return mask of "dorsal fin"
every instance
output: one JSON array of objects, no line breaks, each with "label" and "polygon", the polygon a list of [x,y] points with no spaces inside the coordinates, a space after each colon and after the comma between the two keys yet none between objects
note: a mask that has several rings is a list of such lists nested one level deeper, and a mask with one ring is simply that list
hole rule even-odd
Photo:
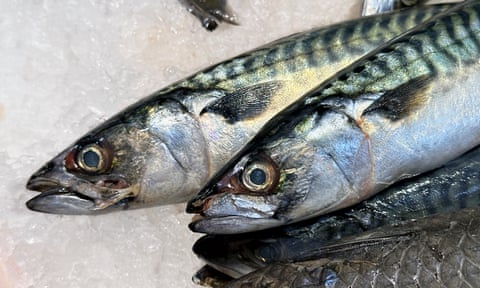
[{"label": "dorsal fin", "polygon": [[204,108],[200,114],[207,113],[213,113],[221,115],[230,123],[232,123],[254,117],[265,111],[269,104],[273,95],[282,85],[282,81],[271,81],[242,88],[230,93]]}]

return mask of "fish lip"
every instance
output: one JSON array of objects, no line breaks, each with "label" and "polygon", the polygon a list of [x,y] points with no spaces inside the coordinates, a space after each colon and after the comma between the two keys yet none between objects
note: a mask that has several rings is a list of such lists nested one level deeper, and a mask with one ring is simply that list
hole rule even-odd
[{"label": "fish lip", "polygon": [[46,177],[37,176],[33,175],[28,181],[26,185],[26,189],[39,192],[44,192],[49,191],[54,188],[59,187],[65,188],[66,187],[62,186],[58,180]]},{"label": "fish lip", "polygon": [[105,208],[99,208],[95,200],[78,192],[72,191],[67,188],[59,186],[43,192],[27,201],[26,204],[27,208],[33,211],[52,214],[73,215],[93,215],[104,214],[112,211],[129,209],[130,198],[126,198],[112,205]]},{"label": "fish lip", "polygon": [[[210,217],[199,214],[197,214],[192,220],[192,222],[188,224],[189,229],[193,232],[200,233],[206,233],[210,235],[216,235],[229,234],[227,233],[216,233],[213,231],[207,228],[208,224],[210,221],[227,220],[235,218],[245,218],[247,217],[237,216]],[[241,233],[240,231],[237,233]]]},{"label": "fish lip", "polygon": [[[26,188],[33,191],[41,192],[40,194],[32,198],[26,202],[27,208],[33,211],[54,214],[76,215],[95,214],[99,214],[116,209],[127,209],[131,200],[129,196],[107,206],[101,206],[103,199],[98,199],[87,193],[83,193],[57,179],[43,176],[33,175],[26,184]],[[105,183],[113,179],[106,178],[96,182],[98,183],[85,182],[95,186],[101,182],[104,189],[109,189]],[[120,184],[117,185],[128,187],[128,183],[122,178],[116,178]],[[111,189],[120,188],[124,187],[114,187]]]},{"label": "fish lip", "polygon": [[210,235],[224,235],[246,233],[256,231],[263,230],[285,224],[285,222],[280,219],[270,218],[254,218],[242,216],[217,216],[213,217],[205,216],[201,216],[200,218],[192,219],[192,222],[188,226],[192,232],[209,234]]},{"label": "fish lip", "polygon": [[65,187],[57,186],[44,191],[26,202],[27,208],[33,211],[54,214],[79,215],[82,214],[92,214],[97,210],[95,207],[95,203],[93,199],[79,193],[72,191]]}]

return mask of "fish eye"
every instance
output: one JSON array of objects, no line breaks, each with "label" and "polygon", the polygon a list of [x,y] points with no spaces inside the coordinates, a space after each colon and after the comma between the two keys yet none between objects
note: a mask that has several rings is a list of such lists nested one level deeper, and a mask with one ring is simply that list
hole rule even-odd
[{"label": "fish eye", "polygon": [[84,172],[93,173],[103,172],[108,170],[107,163],[107,157],[105,149],[97,144],[91,144],[83,147],[78,151],[76,160],[77,164]]},{"label": "fish eye", "polygon": [[78,146],[73,149],[65,158],[65,166],[68,171],[73,172],[96,173],[102,173],[107,171],[111,168],[112,162],[111,151],[106,143],[94,143],[83,146]]},{"label": "fish eye", "polygon": [[276,185],[278,181],[278,170],[276,166],[271,160],[269,161],[265,159],[260,159],[251,163],[246,166],[242,174],[241,179],[243,186],[253,192],[266,192]]}]

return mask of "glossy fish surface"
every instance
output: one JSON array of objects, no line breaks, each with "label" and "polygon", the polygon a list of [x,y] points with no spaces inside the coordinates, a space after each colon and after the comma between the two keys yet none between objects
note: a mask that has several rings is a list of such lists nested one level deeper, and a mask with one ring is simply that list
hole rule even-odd
[{"label": "glossy fish surface", "polygon": [[228,161],[233,154],[244,146],[272,116],[333,74],[385,41],[438,13],[443,7],[432,7],[427,9],[405,11],[390,15],[376,16],[343,23],[290,36],[202,71],[187,79],[174,84],[129,107],[88,133],[51,160],[34,174],[27,183],[27,189],[43,192],[27,203],[29,208],[37,211],[66,214],[90,214],[130,208],[137,208],[183,202],[187,200],[204,185],[210,177]]},{"label": "glossy fish surface", "polygon": [[313,219],[292,224],[282,227],[237,235],[207,235],[197,240],[193,248],[194,252],[211,266],[235,278],[239,277],[276,262],[289,262],[301,255],[307,254],[313,249],[328,245],[343,238],[361,233],[381,226],[396,224],[409,219],[417,219],[435,214],[453,212],[464,208],[480,206],[480,147],[475,149],[437,169],[397,183],[374,196],[350,208],[345,209]]},{"label": "glossy fish surface", "polygon": [[201,214],[202,218],[190,224],[193,231],[214,234],[226,234],[253,231],[295,222],[341,209],[363,201],[394,183],[439,167],[478,145],[480,141],[480,123],[477,111],[480,107],[480,65],[480,49],[478,44],[480,38],[479,1],[470,1],[458,5],[439,17],[415,28],[370,54],[316,89],[309,95],[270,121],[263,131],[193,199],[189,203],[186,211]]},{"label": "glossy fish surface", "polygon": [[480,280],[480,208],[472,208],[450,213],[440,214],[414,221],[409,221],[393,227],[384,227],[314,250],[301,262],[273,264],[233,281],[224,287],[351,287],[429,287],[478,287]]}]

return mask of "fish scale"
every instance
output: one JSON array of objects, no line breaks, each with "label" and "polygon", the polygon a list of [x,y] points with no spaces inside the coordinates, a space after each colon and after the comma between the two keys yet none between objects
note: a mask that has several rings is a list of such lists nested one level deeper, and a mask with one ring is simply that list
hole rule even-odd
[{"label": "fish scale", "polygon": [[409,221],[392,227],[388,226],[339,241],[338,243],[324,246],[311,253],[311,259],[292,263],[275,263],[228,283],[223,287],[265,287],[261,285],[268,282],[268,287],[350,287],[416,287],[420,288],[445,287],[477,287],[480,280],[480,256],[479,251],[480,207],[428,217],[415,221]]},{"label": "fish scale", "polygon": [[[297,102],[269,121],[262,131],[189,202],[186,211],[204,216],[191,223],[190,228],[197,232],[217,234],[230,234],[264,229],[295,222],[338,210],[360,202],[399,181],[435,169],[480,144],[478,111],[480,103],[477,96],[479,88],[480,51],[476,45],[480,35],[480,1],[467,1],[388,42],[314,89]],[[248,182],[250,167],[264,167],[264,173],[272,176],[260,189]],[[263,206],[261,214],[254,209],[257,205]],[[449,29],[448,25],[463,26]]]},{"label": "fish scale", "polygon": [[180,82],[176,87],[201,88],[218,87],[230,91],[243,87],[245,83],[266,81],[276,77],[284,79],[284,73],[291,73],[300,71],[304,69],[318,69],[317,73],[324,73],[323,66],[336,62],[340,59],[350,59],[352,55],[365,53],[364,47],[376,46],[388,40],[402,32],[435,15],[444,8],[433,6],[414,14],[404,13],[385,15],[375,19],[371,18],[372,21],[364,21],[360,24],[350,21],[336,25],[335,29],[324,31],[314,31],[297,36],[278,40],[275,49],[266,48],[247,53],[233,60],[206,70],[185,81]]},{"label": "fish scale", "polygon": [[312,102],[320,101],[326,97],[337,94],[352,95],[371,92],[376,93],[392,89],[415,78],[426,75],[436,75],[437,73],[448,74],[458,65],[468,65],[475,61],[479,55],[480,27],[478,27],[479,15],[475,6],[448,17],[442,17],[441,21],[437,21],[432,29],[427,30],[424,26],[406,33],[412,37],[403,37],[392,43],[386,51],[380,50],[371,60],[367,60],[362,66],[354,68],[360,72],[353,72],[342,76],[347,79],[340,79],[329,84],[316,98],[307,99]]},{"label": "fish scale", "polygon": [[193,248],[194,252],[212,266],[232,277],[239,277],[276,262],[284,262],[301,261],[308,257],[312,250],[332,243],[341,239],[383,226],[397,224],[409,219],[417,219],[439,213],[448,213],[465,208],[478,207],[480,203],[480,146],[450,162],[440,168],[397,183],[371,198],[349,208],[313,219],[273,229],[237,235],[207,235],[196,242]]},{"label": "fish scale", "polygon": [[[28,202],[27,206],[34,210],[53,213],[88,214],[102,213],[128,208],[137,208],[183,202],[189,199],[251,139],[255,136],[264,124],[280,111],[303,96],[308,91],[390,38],[416,25],[450,6],[441,5],[358,19],[348,22],[292,35],[206,69],[186,79],[162,89],[125,109],[88,133],[51,160],[50,164],[33,175],[27,184],[28,189],[44,192]],[[88,153],[97,153],[100,166],[86,167],[83,157]],[[359,31],[370,31],[360,35]]]}]

